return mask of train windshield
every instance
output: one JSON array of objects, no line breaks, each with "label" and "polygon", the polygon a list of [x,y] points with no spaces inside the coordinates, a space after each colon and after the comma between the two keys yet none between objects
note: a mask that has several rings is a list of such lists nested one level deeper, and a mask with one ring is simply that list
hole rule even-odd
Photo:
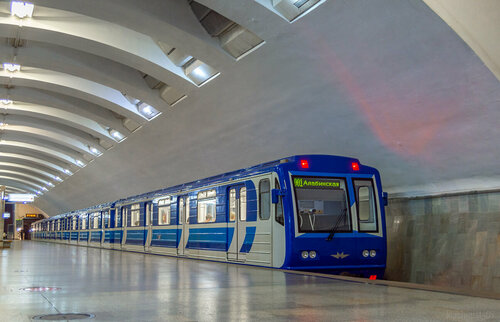
[{"label": "train windshield", "polygon": [[351,221],[346,190],[346,184],[344,179],[316,177],[302,177],[295,176],[293,180],[297,205],[298,215],[298,224],[299,232],[330,232],[333,230],[337,232],[347,232],[351,231]]}]

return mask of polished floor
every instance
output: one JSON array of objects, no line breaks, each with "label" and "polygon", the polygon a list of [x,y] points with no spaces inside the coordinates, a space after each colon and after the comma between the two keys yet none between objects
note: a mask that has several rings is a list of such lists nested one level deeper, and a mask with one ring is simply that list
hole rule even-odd
[{"label": "polished floor", "polygon": [[[29,321],[36,315],[54,313],[90,313],[95,315],[94,321],[338,321],[498,321],[500,314],[500,301],[496,300],[386,286],[349,282],[326,278],[293,274],[267,269],[143,254],[28,241],[13,242],[13,248],[1,250],[0,265],[0,321]],[[33,286],[58,287],[59,291],[43,292],[28,292],[20,289]]]}]

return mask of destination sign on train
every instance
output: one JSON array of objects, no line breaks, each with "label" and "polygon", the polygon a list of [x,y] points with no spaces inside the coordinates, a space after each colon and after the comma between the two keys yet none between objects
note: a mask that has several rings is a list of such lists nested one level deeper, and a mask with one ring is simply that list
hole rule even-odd
[{"label": "destination sign on train", "polygon": [[336,180],[323,179],[313,178],[306,178],[302,177],[300,178],[294,178],[294,186],[298,188],[305,189],[340,189],[340,181]]}]

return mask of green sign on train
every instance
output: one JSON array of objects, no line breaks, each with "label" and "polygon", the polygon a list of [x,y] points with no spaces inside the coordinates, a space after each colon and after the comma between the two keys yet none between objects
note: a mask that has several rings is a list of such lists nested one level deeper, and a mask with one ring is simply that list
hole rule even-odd
[{"label": "green sign on train", "polygon": [[297,177],[293,179],[294,183],[295,188],[309,189],[307,188],[316,189],[340,189],[340,181],[334,180],[313,178],[301,177]]}]

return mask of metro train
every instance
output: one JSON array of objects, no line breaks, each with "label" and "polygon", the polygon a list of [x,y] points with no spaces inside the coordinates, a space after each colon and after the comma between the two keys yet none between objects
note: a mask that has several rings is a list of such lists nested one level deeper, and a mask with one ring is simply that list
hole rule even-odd
[{"label": "metro train", "polygon": [[384,207],[387,202],[387,194],[383,192],[379,173],[375,168],[364,165],[354,158],[324,155],[299,155],[240,170],[88,208],[59,215],[32,224],[34,239],[83,246],[185,257],[285,269],[316,271],[376,278],[383,278],[386,262],[386,231]]}]

